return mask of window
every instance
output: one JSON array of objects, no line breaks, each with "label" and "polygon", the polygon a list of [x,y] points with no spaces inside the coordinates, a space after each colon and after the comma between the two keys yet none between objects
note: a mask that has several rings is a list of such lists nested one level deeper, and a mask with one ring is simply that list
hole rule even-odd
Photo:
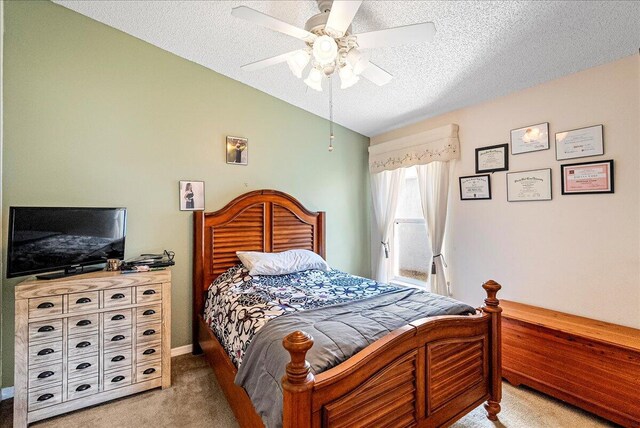
[{"label": "window", "polygon": [[405,170],[405,182],[401,185],[398,197],[398,205],[393,230],[393,235],[391,240],[393,257],[392,262],[392,276],[391,281],[410,283],[416,285],[426,286],[431,270],[431,258],[432,254],[427,234],[427,230],[422,211],[416,169],[412,167]]}]

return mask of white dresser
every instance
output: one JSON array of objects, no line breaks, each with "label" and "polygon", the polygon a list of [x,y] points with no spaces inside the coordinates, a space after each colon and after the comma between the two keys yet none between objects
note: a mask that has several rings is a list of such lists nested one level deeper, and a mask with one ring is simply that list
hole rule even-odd
[{"label": "white dresser", "polygon": [[15,287],[15,359],[14,428],[24,427],[35,421],[156,387],[168,388],[171,383],[170,339],[171,335],[171,271],[165,270],[144,273],[124,274],[117,272],[99,272],[52,280],[28,280]]}]

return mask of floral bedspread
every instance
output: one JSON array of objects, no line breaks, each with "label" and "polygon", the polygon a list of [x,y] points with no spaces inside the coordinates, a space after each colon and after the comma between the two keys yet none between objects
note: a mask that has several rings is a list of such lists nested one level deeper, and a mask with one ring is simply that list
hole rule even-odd
[{"label": "floral bedspread", "polygon": [[333,269],[329,271],[311,270],[285,275],[252,277],[244,266],[237,265],[218,277],[210,286],[205,304],[205,320],[229,355],[236,367],[240,367],[245,353],[255,334],[269,321],[285,314],[359,300],[401,289],[400,287],[379,283],[373,280],[352,275]]}]

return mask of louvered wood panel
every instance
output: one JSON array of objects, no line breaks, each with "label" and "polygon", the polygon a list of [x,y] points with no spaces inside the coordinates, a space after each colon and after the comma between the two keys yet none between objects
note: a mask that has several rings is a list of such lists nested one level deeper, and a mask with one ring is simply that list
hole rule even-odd
[{"label": "louvered wood panel", "polygon": [[393,362],[379,373],[348,394],[333,402],[324,406],[323,411],[323,427],[331,428],[380,427],[401,427],[412,426],[416,424],[416,375],[417,351],[412,351]]},{"label": "louvered wood panel", "polygon": [[427,377],[428,399],[427,408],[432,412],[444,405],[464,392],[479,384],[488,382],[485,364],[486,360],[486,348],[484,336],[466,340],[442,341],[427,345]]},{"label": "louvered wood panel", "polygon": [[213,262],[212,264],[213,274],[218,275],[224,272],[229,268],[239,263],[239,260],[236,255],[236,251],[265,251],[265,203],[259,203],[248,207],[228,222],[211,228]]},{"label": "louvered wood panel", "polygon": [[274,203],[272,206],[273,214],[273,252],[279,252],[294,249],[304,249],[316,251],[314,236],[314,225],[306,223],[290,210],[280,205]]}]

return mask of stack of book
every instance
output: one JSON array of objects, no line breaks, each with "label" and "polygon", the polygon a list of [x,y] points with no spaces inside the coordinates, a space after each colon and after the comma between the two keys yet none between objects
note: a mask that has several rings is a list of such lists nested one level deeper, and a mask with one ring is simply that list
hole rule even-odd
[{"label": "stack of book", "polygon": [[165,269],[168,267],[175,265],[173,252],[165,250],[163,254],[142,254],[141,256],[126,260],[122,265],[121,268],[122,273],[131,273],[152,271]]}]

